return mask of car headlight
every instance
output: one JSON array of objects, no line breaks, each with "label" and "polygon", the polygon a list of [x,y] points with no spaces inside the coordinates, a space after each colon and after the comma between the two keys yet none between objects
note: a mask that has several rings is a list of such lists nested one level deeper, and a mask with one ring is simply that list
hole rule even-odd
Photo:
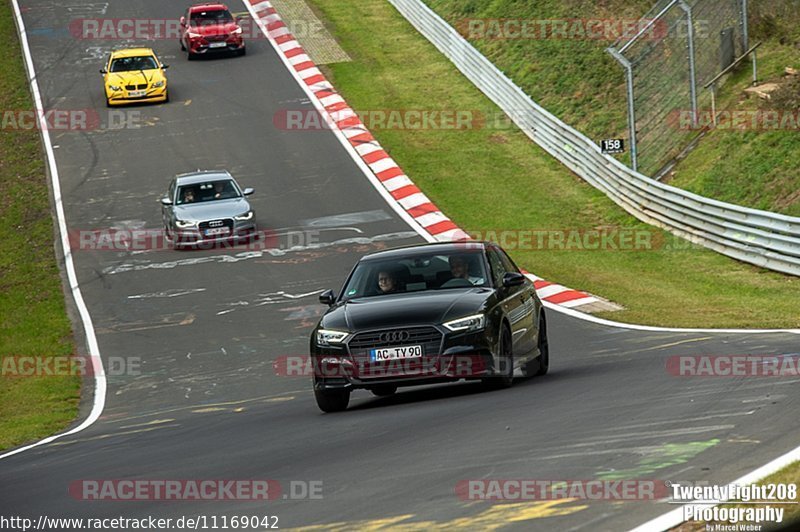
[{"label": "car headlight", "polygon": [[188,228],[197,226],[197,222],[193,221],[190,221],[176,220],[175,224],[176,223],[177,227],[182,228]]},{"label": "car headlight", "polygon": [[122,90],[121,87],[114,85],[108,85],[109,89],[113,91],[118,91]]},{"label": "car headlight", "polygon": [[345,332],[321,329],[316,332],[316,342],[318,346],[329,346],[333,344],[341,344],[347,337],[349,333]]},{"label": "car headlight", "polygon": [[243,28],[239,27],[231,31],[231,35],[239,35],[242,33],[242,29]]},{"label": "car headlight", "polygon": [[473,315],[446,322],[443,325],[452,331],[475,331],[483,329],[485,325],[485,314],[476,314]]},{"label": "car headlight", "polygon": [[237,216],[233,216],[236,221],[246,221],[252,219],[254,215],[254,211],[251,210],[247,212]]},{"label": "car headlight", "polygon": [[201,36],[201,34],[197,33],[189,32],[188,35],[189,38],[200,38]]},{"label": "car headlight", "polygon": [[160,88],[164,86],[165,85],[165,81],[163,80],[161,80],[156,82],[151,86],[154,88]]}]

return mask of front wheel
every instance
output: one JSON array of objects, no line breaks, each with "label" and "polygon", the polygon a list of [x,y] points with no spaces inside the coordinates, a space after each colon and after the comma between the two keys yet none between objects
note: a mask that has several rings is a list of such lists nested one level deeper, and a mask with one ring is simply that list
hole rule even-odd
[{"label": "front wheel", "polygon": [[539,363],[538,371],[534,374],[537,376],[542,376],[548,373],[549,367],[549,347],[546,326],[546,322],[543,309],[539,320],[538,345],[540,356],[538,357]]},{"label": "front wheel", "polygon": [[350,390],[329,390],[325,391],[316,389],[314,390],[316,402],[321,411],[328,413],[337,412],[345,410],[349,404],[350,394]]},{"label": "front wheel", "polygon": [[482,379],[484,387],[490,390],[508,388],[512,386],[514,369],[513,366],[513,355],[511,334],[509,328],[505,325],[500,325],[502,326],[498,348],[498,356],[496,362],[498,366],[493,375]]}]

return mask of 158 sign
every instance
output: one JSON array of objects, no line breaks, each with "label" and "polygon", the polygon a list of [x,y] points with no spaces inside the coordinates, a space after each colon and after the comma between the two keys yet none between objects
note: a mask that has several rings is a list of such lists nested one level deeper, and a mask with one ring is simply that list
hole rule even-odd
[{"label": "158 sign", "polygon": [[600,141],[600,145],[602,153],[607,154],[613,154],[624,153],[624,139],[604,139]]}]

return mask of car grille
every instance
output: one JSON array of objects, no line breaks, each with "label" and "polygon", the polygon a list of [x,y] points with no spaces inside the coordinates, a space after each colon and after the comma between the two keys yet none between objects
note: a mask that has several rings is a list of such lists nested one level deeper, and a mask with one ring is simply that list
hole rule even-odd
[{"label": "car grille", "polygon": [[[382,330],[356,334],[348,343],[348,347],[352,356],[356,358],[368,358],[370,349],[401,346],[422,345],[424,356],[436,356],[441,348],[442,333],[433,327],[416,327],[400,329]],[[392,340],[384,340],[380,337],[386,333],[390,334],[399,332],[408,333],[407,338]]]},{"label": "car grille", "polygon": [[[430,326],[380,330],[356,334],[348,343],[348,348],[356,367],[355,373],[358,378],[376,381],[387,379],[416,375],[421,376],[437,373],[438,362],[442,344],[443,334],[435,328]],[[422,358],[388,361],[372,362],[369,357],[371,349],[414,345],[421,345],[423,352]]]},{"label": "car grille", "polygon": [[232,219],[221,219],[217,220],[213,220],[199,223],[199,229],[202,231],[207,229],[223,227],[228,227],[232,231],[234,224]]},{"label": "car grille", "polygon": [[222,42],[227,40],[228,36],[226,35],[209,35],[204,38],[209,42]]},{"label": "car grille", "polygon": [[126,90],[130,91],[133,90],[140,90],[147,89],[147,84],[145,83],[146,84],[132,85],[127,85],[125,86]]}]

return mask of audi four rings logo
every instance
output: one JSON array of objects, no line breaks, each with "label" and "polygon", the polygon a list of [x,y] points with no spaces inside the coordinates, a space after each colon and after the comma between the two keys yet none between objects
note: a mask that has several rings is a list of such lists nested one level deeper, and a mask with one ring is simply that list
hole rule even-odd
[{"label": "audi four rings logo", "polygon": [[216,220],[209,222],[209,226],[212,227],[218,227],[223,225],[225,223],[221,220]]},{"label": "audi four rings logo", "polygon": [[408,340],[410,336],[408,331],[391,331],[382,333],[381,332],[380,339],[383,342],[395,342],[404,341]]}]

